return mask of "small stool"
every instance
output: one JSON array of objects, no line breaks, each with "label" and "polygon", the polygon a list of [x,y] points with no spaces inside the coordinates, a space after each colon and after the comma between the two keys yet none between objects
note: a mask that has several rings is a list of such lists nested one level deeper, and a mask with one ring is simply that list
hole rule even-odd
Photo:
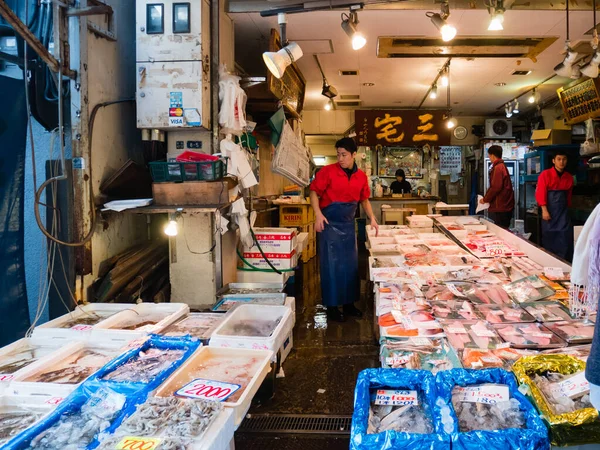
[{"label": "small stool", "polygon": [[[395,208],[391,207],[385,208],[383,207],[387,205],[381,205],[381,215],[382,225],[394,224],[405,225],[405,218],[416,213],[416,209],[412,208]],[[386,215],[389,213],[401,213],[402,217],[399,223],[388,223]],[[390,221],[393,222],[395,221]]]},{"label": "small stool", "polygon": [[458,212],[458,215],[469,215],[469,210],[470,206],[467,204],[455,204],[457,205],[433,206],[433,213],[441,213],[446,212],[448,216],[452,212]]}]

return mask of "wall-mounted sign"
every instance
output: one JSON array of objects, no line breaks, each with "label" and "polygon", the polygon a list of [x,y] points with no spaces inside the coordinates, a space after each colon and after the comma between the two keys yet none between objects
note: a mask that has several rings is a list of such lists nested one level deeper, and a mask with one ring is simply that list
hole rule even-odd
[{"label": "wall-mounted sign", "polygon": [[441,111],[391,110],[355,110],[355,125],[358,145],[369,146],[381,145],[386,146],[422,146],[426,144],[438,146],[449,145],[451,138],[451,131],[446,126],[445,112]]}]

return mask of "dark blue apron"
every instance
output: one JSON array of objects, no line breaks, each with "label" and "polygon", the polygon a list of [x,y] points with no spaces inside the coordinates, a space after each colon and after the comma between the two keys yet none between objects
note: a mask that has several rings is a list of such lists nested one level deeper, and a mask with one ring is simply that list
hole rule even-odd
[{"label": "dark blue apron", "polygon": [[545,249],[565,260],[571,261],[573,256],[574,236],[574,231],[568,213],[568,206],[567,195],[568,191],[564,190],[549,190],[547,193],[547,208],[552,220],[547,221],[542,220],[542,244]]},{"label": "dark blue apron", "polygon": [[337,202],[331,204],[321,211],[328,221],[323,232],[319,233],[318,244],[323,305],[330,307],[353,303],[359,300],[360,286],[358,271],[358,262],[357,243],[355,231],[355,216],[357,209],[357,203],[347,203]]}]

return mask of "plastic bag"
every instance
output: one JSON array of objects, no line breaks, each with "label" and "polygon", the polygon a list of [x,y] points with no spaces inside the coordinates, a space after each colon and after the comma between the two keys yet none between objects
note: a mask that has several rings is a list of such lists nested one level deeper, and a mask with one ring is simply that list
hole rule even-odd
[{"label": "plastic bag", "polygon": [[[419,450],[426,449],[437,450],[448,449],[450,444],[447,436],[443,432],[440,409],[434,407],[436,396],[434,378],[431,373],[419,370],[385,369],[366,369],[359,374],[355,391],[355,401],[352,422],[350,449],[355,450],[376,450],[401,448],[407,450]],[[371,393],[372,389],[411,390],[417,391],[419,400],[423,405],[433,424],[434,433],[428,434],[421,434],[391,431],[373,434],[368,434],[369,416],[371,408]]]},{"label": "plastic bag", "polygon": [[479,450],[483,448],[490,450],[505,450],[509,449],[520,450],[544,450],[549,448],[548,435],[548,430],[531,404],[524,395],[519,392],[517,385],[512,374],[501,369],[470,370],[460,369],[456,369],[438,373],[436,377],[436,386],[438,395],[447,403],[451,403],[453,389],[457,386],[465,386],[488,383],[504,385],[508,386],[510,398],[518,401],[525,420],[525,428],[517,428],[489,431],[485,430],[465,432],[459,432],[458,423],[453,406],[449,406],[455,423],[455,428],[451,435],[452,449],[469,450]]},{"label": "plastic bag", "polygon": [[219,116],[219,123],[223,129],[221,131],[226,134],[230,133],[232,134],[241,135],[246,126],[245,113],[245,109],[247,97],[244,91],[239,84],[241,78],[230,74],[226,71],[225,66],[221,65],[219,69],[219,99],[220,103]]}]

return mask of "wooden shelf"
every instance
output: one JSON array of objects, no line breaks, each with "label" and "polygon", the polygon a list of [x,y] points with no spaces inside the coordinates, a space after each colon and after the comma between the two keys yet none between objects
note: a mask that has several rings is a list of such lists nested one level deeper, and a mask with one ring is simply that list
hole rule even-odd
[{"label": "wooden shelf", "polygon": [[218,205],[188,205],[184,206],[158,205],[151,205],[143,207],[129,209],[122,211],[122,213],[145,214],[157,214],[172,213],[180,209],[184,212],[203,213],[213,213],[220,209],[230,206],[230,202],[226,204]]}]

